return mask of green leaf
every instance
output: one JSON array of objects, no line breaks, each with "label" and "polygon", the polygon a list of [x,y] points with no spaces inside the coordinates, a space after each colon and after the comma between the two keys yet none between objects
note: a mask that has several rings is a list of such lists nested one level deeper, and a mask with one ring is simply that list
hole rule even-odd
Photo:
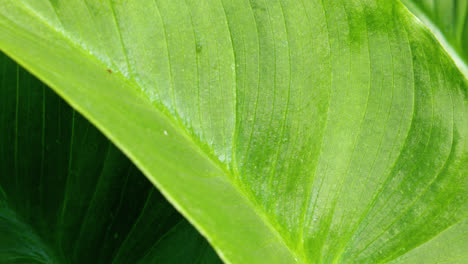
[{"label": "green leaf", "polygon": [[102,134],[47,87],[5,56],[0,53],[0,151],[0,263],[219,263],[216,253],[191,225],[177,212],[116,147],[107,140]]},{"label": "green leaf", "polygon": [[210,242],[224,261],[231,263],[347,263],[415,262],[432,263],[447,261],[462,263],[467,261],[468,121],[468,82],[431,32],[398,1],[390,0],[295,0],[144,0],[140,1],[22,0],[0,0],[0,48],[44,81],[111,139],[160,190],[164,195]]},{"label": "green leaf", "polygon": [[402,0],[405,4],[424,24],[428,26],[435,36],[445,49],[451,56],[466,78],[468,75],[468,0]]}]

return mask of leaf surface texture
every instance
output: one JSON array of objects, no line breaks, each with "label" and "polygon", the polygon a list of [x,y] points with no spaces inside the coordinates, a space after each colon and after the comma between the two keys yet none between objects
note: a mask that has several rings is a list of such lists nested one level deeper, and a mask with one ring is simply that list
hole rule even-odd
[{"label": "leaf surface texture", "polygon": [[[226,263],[372,263],[404,261],[433,241],[440,247],[448,246],[459,232],[466,232],[468,155],[467,81],[450,56],[434,38],[433,34],[397,0],[328,1],[312,0],[201,0],[86,1],[70,0],[0,0],[0,48],[43,80],[109,137],[207,238]],[[455,244],[466,250],[466,237]],[[467,260],[462,254],[457,260]]]}]

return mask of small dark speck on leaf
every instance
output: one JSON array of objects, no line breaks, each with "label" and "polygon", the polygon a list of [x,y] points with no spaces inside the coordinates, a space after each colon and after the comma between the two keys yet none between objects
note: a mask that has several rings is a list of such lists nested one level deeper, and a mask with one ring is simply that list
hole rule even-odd
[{"label": "small dark speck on leaf", "polygon": [[201,52],[203,48],[201,44],[199,43],[197,43],[196,46],[196,52],[199,53]]},{"label": "small dark speck on leaf", "polygon": [[112,70],[111,69],[107,69],[108,74],[109,73],[112,73]]},{"label": "small dark speck on leaf", "polygon": [[266,11],[266,7],[262,5],[257,3],[254,3],[251,5],[252,9],[262,11]]}]

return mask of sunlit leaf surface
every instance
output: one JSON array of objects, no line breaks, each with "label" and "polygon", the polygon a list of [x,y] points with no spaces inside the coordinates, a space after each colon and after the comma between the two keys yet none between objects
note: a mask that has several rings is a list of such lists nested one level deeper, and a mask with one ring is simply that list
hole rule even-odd
[{"label": "sunlit leaf surface", "polygon": [[453,54],[445,51],[432,34],[401,2],[394,0],[143,0],[139,1],[61,0],[0,0],[0,48],[44,81],[110,138],[187,218],[204,234],[224,261],[232,263],[381,263],[390,261],[411,263],[466,262],[467,243],[468,105],[468,81],[455,65]]}]

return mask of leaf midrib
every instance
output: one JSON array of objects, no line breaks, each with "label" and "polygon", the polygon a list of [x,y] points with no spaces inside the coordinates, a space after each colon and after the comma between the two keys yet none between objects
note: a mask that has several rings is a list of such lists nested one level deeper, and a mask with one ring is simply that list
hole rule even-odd
[{"label": "leaf midrib", "polygon": [[[192,143],[191,148],[202,157],[215,167],[221,170],[228,181],[247,202],[250,206],[253,212],[260,217],[265,225],[278,239],[278,240],[295,258],[298,263],[308,263],[303,253],[299,254],[294,250],[289,242],[274,225],[275,221],[271,219],[258,203],[251,193],[240,184],[236,182],[234,178],[229,176],[232,172],[237,173],[238,169],[234,160],[234,166],[231,173],[227,166],[216,158],[211,148],[212,153],[206,153],[202,147],[209,148],[208,146],[202,146],[198,143],[202,141],[197,140],[188,132],[180,121],[176,119],[164,105],[155,102],[151,102],[147,95],[135,81],[123,75],[120,70],[112,72],[112,76],[116,77],[122,82],[133,88],[137,92],[159,112],[167,118],[178,131],[178,134],[182,136]],[[102,65],[103,73],[106,68],[113,69],[90,52],[87,48],[80,44],[67,34],[64,28],[60,29],[50,24],[47,19],[40,15],[26,4],[20,1],[13,1],[16,5],[38,19],[41,23],[49,28],[73,47],[77,48],[85,57],[97,65]],[[85,113],[81,113],[95,126],[112,141],[115,140],[114,144],[134,162],[136,166],[146,174],[150,174],[136,159],[134,156],[127,152],[126,148],[122,145],[113,137],[109,137],[107,130],[102,128],[97,121],[88,118]],[[209,236],[205,234],[203,229],[198,228],[196,224],[178,205],[173,199],[168,199],[179,212],[209,240]],[[20,60],[17,60],[19,64],[32,73],[52,88],[54,85],[31,69],[24,63]],[[81,108],[64,94],[57,89],[54,89],[65,101],[75,108],[76,111],[81,112]],[[125,48],[122,41],[120,29],[117,27],[121,42],[122,48],[126,57]],[[223,254],[219,254],[223,261],[229,263],[229,260]],[[129,74],[131,74],[131,70],[127,60],[127,66],[129,70]],[[164,190],[159,190],[167,197],[167,193]],[[62,24],[57,13],[55,13],[60,24]],[[116,25],[118,26],[117,20],[115,17]],[[216,247],[217,253],[221,253]],[[234,125],[237,126],[237,121]],[[236,131],[236,126],[233,130]]]}]

